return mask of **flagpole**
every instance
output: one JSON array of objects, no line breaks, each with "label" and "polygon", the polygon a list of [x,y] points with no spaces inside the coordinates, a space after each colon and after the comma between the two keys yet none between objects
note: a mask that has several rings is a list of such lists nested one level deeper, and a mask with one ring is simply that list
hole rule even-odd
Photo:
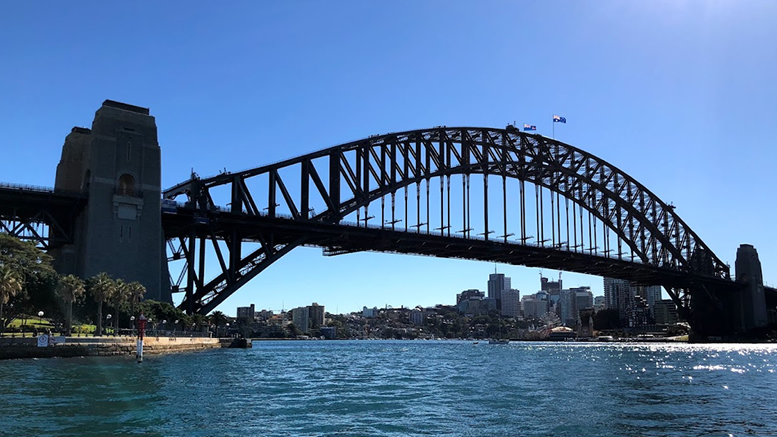
[{"label": "flagpole", "polygon": [[555,120],[552,119],[552,133],[553,131],[552,135],[552,139],[555,139]]}]

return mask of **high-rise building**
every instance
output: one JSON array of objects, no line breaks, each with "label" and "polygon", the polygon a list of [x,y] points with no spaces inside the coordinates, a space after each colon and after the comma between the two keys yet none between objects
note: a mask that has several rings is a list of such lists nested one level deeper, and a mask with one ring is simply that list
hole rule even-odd
[{"label": "high-rise building", "polygon": [[325,307],[314,302],[311,306],[308,306],[309,318],[309,325],[311,329],[315,329],[319,328],[324,325],[325,321]]},{"label": "high-rise building", "polygon": [[501,309],[502,292],[511,288],[511,278],[507,277],[503,274],[498,273],[494,273],[489,275],[488,286],[488,298],[495,299],[497,305],[497,309]]},{"label": "high-rise building", "polygon": [[237,312],[236,319],[242,319],[250,321],[253,321],[255,317],[255,305],[251,304],[250,306],[246,307],[237,307]]},{"label": "high-rise building", "polygon": [[521,308],[520,291],[516,289],[512,289],[508,290],[504,290],[502,293],[502,306],[501,313],[503,316],[516,318],[520,317],[521,313]]},{"label": "high-rise building", "polygon": [[485,293],[479,290],[475,289],[469,289],[463,291],[457,295],[457,304],[458,304],[465,300],[468,300],[472,298],[481,299],[485,298]]},{"label": "high-rise building", "polygon": [[605,301],[605,296],[595,296],[594,299],[594,308],[597,312],[601,310],[606,308]]},{"label": "high-rise building", "polygon": [[300,307],[292,309],[292,323],[304,333],[310,333],[311,330],[318,329],[324,325],[325,321],[325,307],[314,302],[312,305],[304,307]]},{"label": "high-rise building", "polygon": [[561,298],[562,282],[560,275],[558,281],[552,281],[548,278],[544,277],[540,274],[541,284],[541,288],[540,290],[548,293],[548,304],[549,310],[554,310],[561,317],[560,313],[560,309],[559,302]]},{"label": "high-rise building", "polygon": [[594,299],[593,294],[589,286],[581,286],[583,287],[570,288],[571,291],[575,293],[575,306],[578,311],[585,309],[594,308]]},{"label": "high-rise building", "polygon": [[300,307],[292,309],[292,323],[302,332],[306,334],[310,332],[309,319],[309,307]]},{"label": "high-rise building", "polygon": [[562,290],[559,311],[560,309],[560,320],[567,326],[577,326],[580,321],[580,310],[593,309],[593,296],[589,286],[583,286],[567,289],[569,290]]},{"label": "high-rise building", "polygon": [[575,302],[575,294],[572,290],[566,289],[562,289],[560,292],[560,296],[558,309],[559,313],[559,317],[564,325],[570,327],[576,326],[577,322],[577,318]]},{"label": "high-rise building", "polygon": [[420,308],[415,308],[410,311],[409,317],[410,321],[410,322],[416,325],[419,325],[423,323],[423,312]]},{"label": "high-rise building", "polygon": [[640,288],[639,292],[643,297],[646,301],[649,308],[652,313],[655,309],[655,304],[662,299],[662,286],[644,286]]},{"label": "high-rise building", "polygon": [[656,324],[668,325],[675,324],[679,321],[676,304],[670,299],[666,300],[661,300],[655,303],[654,308],[654,316]]},{"label": "high-rise building", "polygon": [[548,301],[536,295],[526,295],[522,300],[523,312],[525,319],[539,319],[548,312]]},{"label": "high-rise building", "polygon": [[607,309],[614,309],[618,310],[620,321],[627,326],[641,326],[641,324],[650,324],[653,317],[655,303],[661,300],[661,286],[646,286],[633,284],[626,280],[605,277],[603,280],[605,296],[605,302]]}]

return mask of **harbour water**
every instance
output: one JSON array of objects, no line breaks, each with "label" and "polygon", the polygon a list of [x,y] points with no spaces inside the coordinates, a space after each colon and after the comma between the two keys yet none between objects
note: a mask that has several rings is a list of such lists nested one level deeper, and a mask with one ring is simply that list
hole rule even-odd
[{"label": "harbour water", "polygon": [[545,436],[777,436],[777,407],[774,402],[777,385],[777,345],[721,345],[593,343],[514,343],[503,345],[457,341],[256,341],[252,350],[221,350],[147,357],[142,365],[123,357],[16,360],[0,362],[0,435],[19,436],[69,435],[78,436],[121,435],[198,436],[266,435],[289,436],[410,436],[429,435],[468,436],[518,435]]}]

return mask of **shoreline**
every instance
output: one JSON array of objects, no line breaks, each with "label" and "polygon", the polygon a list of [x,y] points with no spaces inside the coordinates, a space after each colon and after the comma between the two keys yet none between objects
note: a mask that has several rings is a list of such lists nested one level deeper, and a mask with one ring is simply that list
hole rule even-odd
[{"label": "shoreline", "polygon": [[[0,360],[42,358],[68,358],[94,356],[111,356],[136,355],[136,337],[58,337],[58,343],[45,347],[38,347],[36,337],[28,338],[0,338]],[[208,338],[200,337],[145,337],[143,347],[144,355],[153,355],[171,353],[193,352],[211,349],[228,347],[233,339]]]}]

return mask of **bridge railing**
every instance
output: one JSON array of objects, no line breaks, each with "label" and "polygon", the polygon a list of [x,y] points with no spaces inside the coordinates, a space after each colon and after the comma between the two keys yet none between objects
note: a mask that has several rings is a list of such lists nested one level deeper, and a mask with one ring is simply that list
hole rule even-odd
[{"label": "bridge railing", "polygon": [[15,184],[3,182],[0,182],[0,188],[11,189],[22,191],[34,191],[39,192],[54,193],[54,189],[50,187],[22,184]]}]

